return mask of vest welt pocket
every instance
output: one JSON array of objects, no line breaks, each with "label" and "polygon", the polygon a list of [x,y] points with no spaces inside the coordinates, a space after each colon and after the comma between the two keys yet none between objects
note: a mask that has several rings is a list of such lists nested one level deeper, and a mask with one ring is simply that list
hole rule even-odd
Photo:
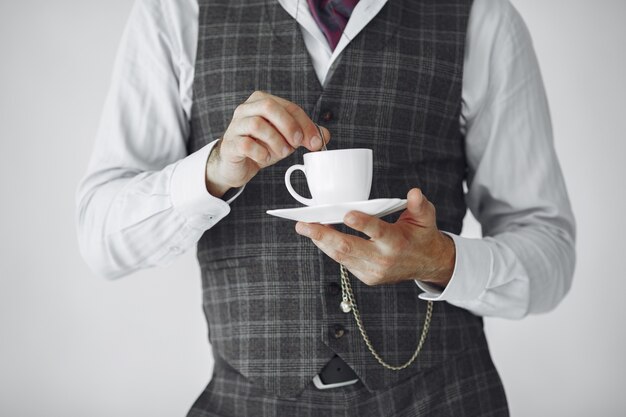
[{"label": "vest welt pocket", "polygon": [[198,259],[202,268],[213,271],[227,269],[250,268],[260,268],[264,262],[268,261],[261,256],[234,256],[217,258],[208,253],[198,253]]}]

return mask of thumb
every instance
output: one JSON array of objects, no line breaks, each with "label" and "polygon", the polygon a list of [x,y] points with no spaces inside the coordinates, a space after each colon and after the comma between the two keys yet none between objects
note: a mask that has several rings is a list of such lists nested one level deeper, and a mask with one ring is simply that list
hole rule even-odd
[{"label": "thumb", "polygon": [[435,224],[435,210],[433,206],[422,193],[419,188],[412,188],[407,195],[407,207],[399,219],[404,220],[425,227],[431,226]]}]

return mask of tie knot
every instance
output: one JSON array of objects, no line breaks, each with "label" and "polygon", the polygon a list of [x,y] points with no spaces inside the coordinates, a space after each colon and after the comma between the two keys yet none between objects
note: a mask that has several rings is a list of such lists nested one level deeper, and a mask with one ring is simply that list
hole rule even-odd
[{"label": "tie knot", "polygon": [[334,51],[338,43],[350,17],[359,0],[307,0],[310,11],[314,19],[322,31],[329,44],[330,48]]}]

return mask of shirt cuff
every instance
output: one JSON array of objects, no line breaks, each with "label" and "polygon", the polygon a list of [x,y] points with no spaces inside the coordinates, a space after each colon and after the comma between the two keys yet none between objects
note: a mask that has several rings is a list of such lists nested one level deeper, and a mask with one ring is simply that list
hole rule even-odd
[{"label": "shirt cuff", "polygon": [[205,230],[211,227],[230,213],[230,204],[243,190],[244,186],[235,193],[227,202],[210,194],[206,187],[206,165],[210,153],[217,140],[216,140],[178,162],[172,175],[170,192],[173,206],[176,211],[186,218],[188,222],[192,227]]},{"label": "shirt cuff", "polygon": [[446,233],[453,239],[456,248],[455,267],[451,280],[443,291],[436,286],[416,280],[416,284],[425,292],[419,295],[420,299],[431,301],[444,301],[448,300],[461,301],[472,301],[478,299],[486,290],[493,271],[493,255],[488,243],[480,239],[463,238],[457,235]]}]

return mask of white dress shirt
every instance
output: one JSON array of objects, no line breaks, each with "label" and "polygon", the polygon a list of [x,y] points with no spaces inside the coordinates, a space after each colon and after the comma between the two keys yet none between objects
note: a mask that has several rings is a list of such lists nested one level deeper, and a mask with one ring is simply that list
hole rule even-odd
[{"label": "white dress shirt", "polygon": [[[574,220],[553,143],[549,111],[541,76],[529,33],[522,20],[508,0],[474,0],[468,27],[462,95],[461,129],[466,135],[466,152],[469,174],[466,202],[482,226],[484,239],[471,239],[453,235],[457,254],[453,277],[443,292],[419,282],[423,299],[446,301],[479,315],[517,318],[554,308],[570,288],[574,265]],[[194,247],[203,233],[230,213],[229,203],[210,195],[205,188],[205,164],[214,142],[187,156],[198,28],[197,0],[137,0],[122,38],[91,161],[77,192],[78,233],[82,254],[93,270],[109,278],[121,277],[139,269],[167,264],[186,250]],[[355,8],[337,48],[332,52],[308,9],[306,1],[279,0],[284,9],[298,20],[317,75],[322,84],[332,63],[384,5],[387,0],[361,0]]]}]

